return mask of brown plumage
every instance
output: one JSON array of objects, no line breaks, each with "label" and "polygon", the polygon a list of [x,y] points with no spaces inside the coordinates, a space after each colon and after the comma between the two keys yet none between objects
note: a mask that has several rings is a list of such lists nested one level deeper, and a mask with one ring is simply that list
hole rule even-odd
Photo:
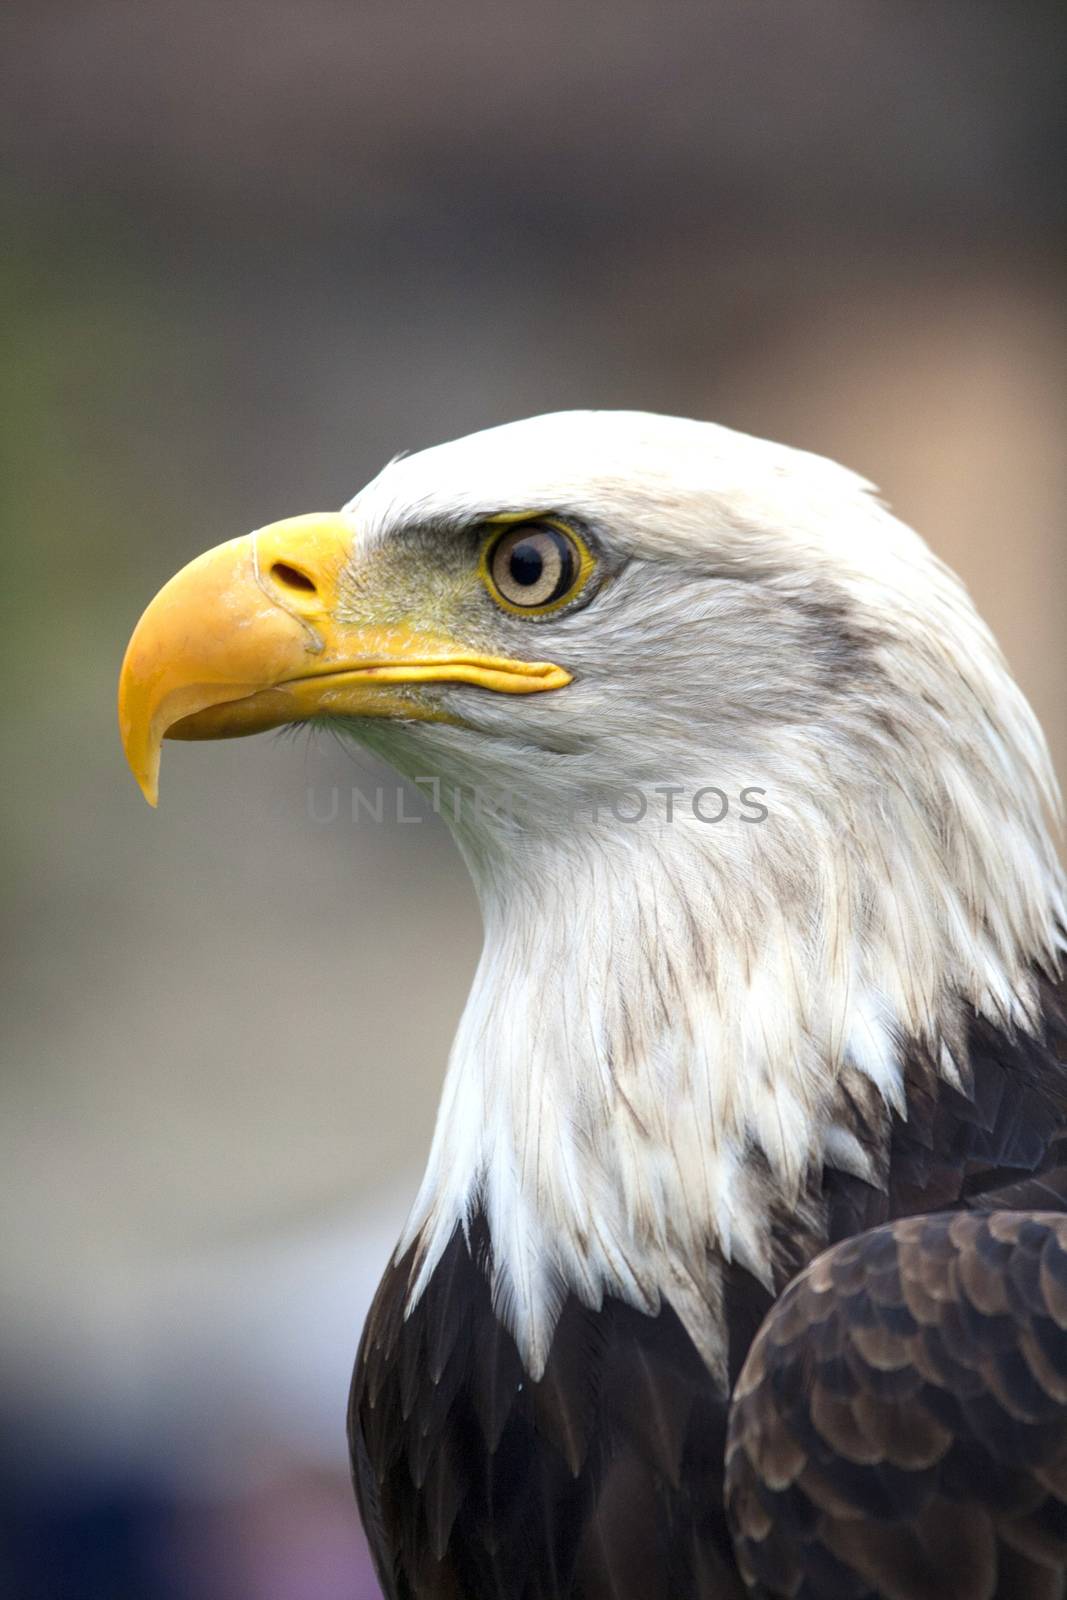
[{"label": "brown plumage", "polygon": [[[775,1301],[745,1273],[729,1269],[725,1287],[731,1378],[742,1372],[731,1407],[669,1307],[651,1317],[612,1299],[594,1312],[567,1298],[541,1382],[531,1382],[490,1297],[491,1235],[482,1216],[456,1235],[410,1315],[405,1316],[414,1252],[389,1267],[368,1320],[353,1382],[349,1423],[357,1492],[387,1600],[730,1600],[745,1593],[802,1600],[1051,1600],[1067,1591],[1067,1217],[1001,1207],[1064,1204],[1067,1090],[1061,1065],[1065,1033],[1059,994],[1043,982],[1045,1033],[1041,1041],[972,1021],[966,1093],[938,1081],[913,1051],[909,1068],[910,1117],[893,1122],[885,1188],[828,1171],[819,1197],[824,1227],[807,1252],[840,1238]],[[886,1215],[921,1214],[876,1227]]]},{"label": "brown plumage", "polygon": [[513,1340],[492,1308],[486,1271],[487,1229],[479,1217],[467,1243],[459,1232],[410,1317],[403,1315],[412,1262],[406,1257],[386,1273],[367,1324],[353,1386],[350,1421],[356,1489],[388,1600],[484,1596],[546,1600],[566,1596],[742,1596],[725,1521],[720,1480],[727,1405],[673,1311],[651,1318],[615,1300],[592,1312],[569,1298],[555,1330],[549,1367],[538,1384],[527,1378]]},{"label": "brown plumage", "polygon": [[779,1299],[760,1330],[734,1392],[727,1449],[726,1494],[741,1571],[755,1596],[845,1596],[855,1600],[1051,1600],[1064,1594],[1067,1565],[1067,1217],[1053,1213],[996,1211],[988,1215],[945,1214],[901,1220],[847,1241],[821,1256]]}]

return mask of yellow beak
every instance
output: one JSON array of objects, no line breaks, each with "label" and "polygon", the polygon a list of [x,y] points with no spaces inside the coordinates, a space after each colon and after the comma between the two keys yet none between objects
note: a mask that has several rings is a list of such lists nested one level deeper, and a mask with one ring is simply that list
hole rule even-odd
[{"label": "yellow beak", "polygon": [[154,598],[133,631],[120,674],[118,700],[120,730],[128,762],[150,805],[156,805],[162,738],[205,739],[247,734],[318,716],[389,716],[438,721],[447,715],[412,686],[436,682],[462,682],[506,693],[528,693],[559,688],[572,681],[565,669],[546,662],[526,662],[483,655],[404,623],[338,619],[339,578],[354,553],[355,526],[339,514],[314,514],[287,519],[209,550],[181,570]]}]

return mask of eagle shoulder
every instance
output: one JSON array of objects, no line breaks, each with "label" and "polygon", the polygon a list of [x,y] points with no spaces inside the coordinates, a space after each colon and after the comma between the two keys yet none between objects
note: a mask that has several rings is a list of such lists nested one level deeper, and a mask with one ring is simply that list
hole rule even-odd
[{"label": "eagle shoulder", "polygon": [[901,1219],[832,1248],[805,1270],[772,1308],[750,1351],[735,1390],[726,1455],[726,1498],[740,1568],[753,1595],[931,1596],[941,1600],[1042,1600],[1061,1593],[1067,1558],[1067,1215],[999,1211],[985,1216],[961,1212]]}]

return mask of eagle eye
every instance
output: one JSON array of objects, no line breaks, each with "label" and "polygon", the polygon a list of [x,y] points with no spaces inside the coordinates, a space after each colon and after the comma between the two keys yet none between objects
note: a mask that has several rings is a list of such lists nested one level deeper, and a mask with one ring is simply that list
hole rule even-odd
[{"label": "eagle eye", "polygon": [[494,599],[506,609],[519,613],[538,614],[557,609],[571,599],[583,586],[593,566],[592,557],[571,530],[562,524],[544,520],[511,527],[488,543],[482,563],[483,577]]}]

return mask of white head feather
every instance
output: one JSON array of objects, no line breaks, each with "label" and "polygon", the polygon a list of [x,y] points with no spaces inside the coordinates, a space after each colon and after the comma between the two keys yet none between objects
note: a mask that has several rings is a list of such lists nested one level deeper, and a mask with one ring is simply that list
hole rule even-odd
[{"label": "white head feather", "polygon": [[[543,415],[395,461],[350,503],[365,550],[414,524],[447,527],[509,512],[553,512],[585,522],[615,572],[589,606],[536,625],[503,617],[516,654],[559,661],[576,675],[565,691],[519,698],[459,687],[449,691],[468,726],[370,724],[373,742],[404,771],[520,796],[513,817],[464,805],[455,828],[482,900],[486,945],[450,1062],[430,1163],[401,1247],[420,1240],[419,1294],[455,1227],[480,1203],[492,1229],[496,1299],[534,1376],[542,1370],[558,1308],[568,1289],[592,1305],[610,1293],[652,1310],[667,1298],[715,1368],[725,1359],[718,1313],[723,1258],[770,1279],[772,1209],[800,1205],[812,1175],[833,1164],[878,1181],[874,1160],[839,1114],[843,1084],[904,1116],[904,1046],[921,1049],[958,1082],[969,1008],[1009,1026],[1035,1028],[1033,964],[1059,961],[1064,893],[1047,820],[1059,803],[1042,732],[960,583],[855,475],[828,461],[707,424],[640,413]],[[708,785],[730,797],[730,814],[715,825],[695,815],[691,796]],[[618,820],[603,797],[638,789],[649,809],[640,824]],[[767,818],[756,825],[737,797],[758,787]]]}]

